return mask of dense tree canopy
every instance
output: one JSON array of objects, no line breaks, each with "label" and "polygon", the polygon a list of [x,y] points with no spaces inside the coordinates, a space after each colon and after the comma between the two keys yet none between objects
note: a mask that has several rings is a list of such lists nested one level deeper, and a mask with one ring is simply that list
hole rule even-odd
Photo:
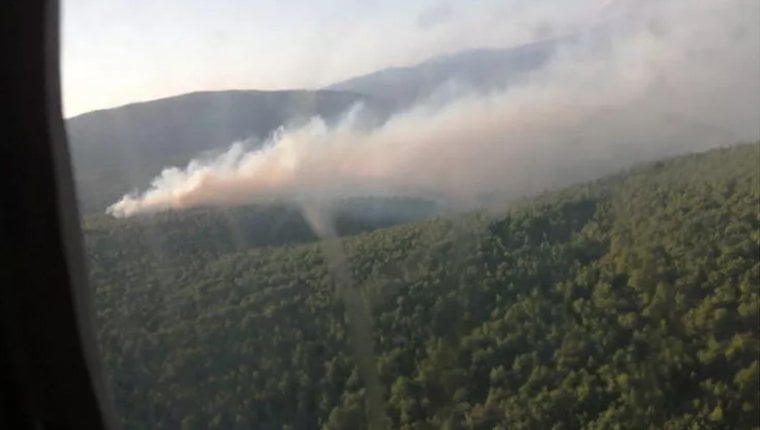
[{"label": "dense tree canopy", "polygon": [[[91,219],[86,225],[101,349],[116,407],[125,428],[239,429],[366,428],[368,388],[380,390],[389,429],[759,428],[759,344],[760,143],[672,159],[516,204],[508,211],[441,217],[343,237],[338,244],[345,250],[345,278],[350,280],[350,295],[336,292],[334,259],[322,242],[300,243],[312,234],[277,242],[269,230],[222,233],[204,218],[183,218],[181,228],[173,221]],[[354,311],[357,304],[371,316],[373,356],[362,356]],[[367,359],[377,370],[376,386],[367,387],[356,362]]]}]

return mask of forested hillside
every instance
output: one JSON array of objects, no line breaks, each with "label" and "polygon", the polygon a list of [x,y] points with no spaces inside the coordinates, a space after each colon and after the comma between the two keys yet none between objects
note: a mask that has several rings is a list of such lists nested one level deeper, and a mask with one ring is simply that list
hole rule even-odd
[{"label": "forested hillside", "polygon": [[[99,260],[97,266],[118,267],[121,261],[127,259],[139,259],[148,256],[160,265],[176,265],[175,259],[210,259],[227,253],[253,248],[296,244],[314,241],[318,239],[297,205],[282,203],[267,205],[251,205],[242,207],[222,208],[210,207],[143,215],[127,219],[114,218],[106,215],[90,216],[83,221],[91,247],[91,257]],[[342,198],[332,203],[331,212],[337,236],[345,236],[432,217],[440,211],[435,201],[416,198],[390,197]]]},{"label": "forested hillside", "polygon": [[[348,272],[338,275],[327,268],[335,244],[256,241],[251,229],[243,245],[227,247],[218,244],[241,235],[199,228],[191,246],[165,247],[173,239],[172,222],[92,219],[85,226],[95,293],[100,345],[117,412],[125,429],[340,429],[367,428],[366,389],[356,362],[373,360],[380,380],[369,389],[381,391],[387,429],[511,429],[710,428],[743,429],[760,427],[758,310],[760,306],[760,144],[750,144],[667,160],[521,203],[502,213],[477,213],[405,224],[341,238]],[[357,345],[356,316],[345,311],[359,303],[372,318],[371,357],[363,356]],[[333,279],[351,279],[350,294],[336,292]]]}]

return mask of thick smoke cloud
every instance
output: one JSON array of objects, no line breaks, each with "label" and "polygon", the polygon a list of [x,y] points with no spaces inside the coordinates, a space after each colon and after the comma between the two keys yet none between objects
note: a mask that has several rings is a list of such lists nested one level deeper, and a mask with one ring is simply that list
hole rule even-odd
[{"label": "thick smoke cloud", "polygon": [[753,0],[664,1],[611,2],[603,9],[604,17],[591,29],[566,39],[553,59],[521,85],[485,95],[464,94],[441,104],[441,96],[391,117],[381,126],[370,130],[356,125],[361,106],[356,106],[336,125],[329,127],[318,117],[301,127],[279,130],[258,149],[248,150],[251,142],[238,142],[217,158],[193,160],[186,168],[166,168],[145,192],[126,195],[107,210],[116,216],[206,205],[231,205],[278,200],[304,202],[349,196],[398,194],[431,197],[466,205],[475,203],[479,196],[515,197],[599,176],[636,162],[760,137],[760,3]]}]

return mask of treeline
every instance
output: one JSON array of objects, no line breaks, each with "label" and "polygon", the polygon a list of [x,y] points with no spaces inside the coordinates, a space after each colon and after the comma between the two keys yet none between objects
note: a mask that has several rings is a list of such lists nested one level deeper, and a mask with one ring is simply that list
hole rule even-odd
[{"label": "treeline", "polygon": [[[195,259],[209,259],[223,254],[261,247],[289,245],[315,241],[319,239],[305,218],[302,207],[292,204],[274,203],[269,205],[261,204],[227,208],[210,207],[175,210],[150,214],[143,214],[121,219],[106,215],[86,217],[82,222],[91,248],[90,258],[133,259],[148,255],[166,265],[172,265],[176,259],[185,260],[191,256]],[[426,219],[439,213],[438,205],[434,201],[409,197],[368,197],[336,199],[324,207],[334,220],[336,234],[340,236],[352,235],[404,223]],[[118,263],[109,260],[108,267]]]},{"label": "treeline", "polygon": [[[382,390],[387,429],[457,429],[760,428],[758,405],[760,274],[760,143],[672,159],[542,197],[503,214],[478,213],[406,224],[343,238],[348,278],[372,318],[373,357]],[[356,332],[347,322],[346,307],[332,285],[336,273],[328,268],[329,249],[318,243],[261,247],[252,241],[233,253],[197,228],[194,245],[165,248],[172,237],[171,222],[149,231],[139,221],[91,222],[88,227],[100,344],[116,407],[125,429],[183,428],[256,429],[367,428],[366,389],[357,365]],[[241,236],[232,232],[217,235],[221,243]],[[188,235],[185,225],[175,233]]]}]

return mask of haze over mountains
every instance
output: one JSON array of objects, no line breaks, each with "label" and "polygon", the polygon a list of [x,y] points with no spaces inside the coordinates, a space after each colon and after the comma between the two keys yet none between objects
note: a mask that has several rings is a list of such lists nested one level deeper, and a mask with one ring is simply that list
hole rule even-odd
[{"label": "haze over mountains", "polygon": [[524,81],[530,73],[545,64],[557,47],[559,40],[545,40],[526,45],[508,49],[483,49],[463,51],[452,55],[439,56],[412,67],[395,67],[356,77],[330,85],[327,89],[356,92],[379,98],[392,100],[397,106],[408,106],[424,100],[437,92],[484,92],[506,87]]},{"label": "haze over mountains", "polygon": [[471,51],[432,59],[412,68],[384,70],[332,85],[329,90],[253,93],[199,93],[84,115],[68,120],[84,213],[103,211],[119,216],[199,206],[230,206],[279,200],[302,204],[303,198],[322,201],[379,194],[448,200],[454,206],[477,206],[474,196],[499,194],[500,201],[594,178],[637,162],[758,138],[760,53],[759,10],[750,4],[707,3],[698,5],[625,2],[625,25],[598,27],[575,35],[511,49]]},{"label": "haze over mountains", "polygon": [[387,109],[383,103],[355,93],[331,91],[241,91],[199,92],[87,113],[67,120],[67,128],[81,204],[82,213],[103,212],[108,205],[130,190],[147,186],[152,178],[166,165],[183,165],[202,152],[225,149],[231,142],[251,138],[264,139],[278,127],[284,124],[301,122],[313,116],[318,116],[328,119],[335,118],[351,105],[358,102],[369,104],[381,112]]},{"label": "haze over mountains", "polygon": [[74,162],[76,179],[83,213],[101,212],[125,193],[137,188],[142,189],[167,165],[184,165],[204,151],[223,151],[231,142],[245,140],[261,142],[280,126],[301,124],[312,117],[320,117],[331,123],[354,104],[361,103],[368,122],[375,125],[380,123],[394,111],[429,97],[446,85],[486,91],[501,87],[525,77],[532,70],[540,66],[551,54],[552,41],[513,48],[465,51],[455,55],[436,57],[413,67],[391,68],[340,82],[318,90],[265,91],[245,90],[199,92],[86,113],[68,119],[66,124]]}]

